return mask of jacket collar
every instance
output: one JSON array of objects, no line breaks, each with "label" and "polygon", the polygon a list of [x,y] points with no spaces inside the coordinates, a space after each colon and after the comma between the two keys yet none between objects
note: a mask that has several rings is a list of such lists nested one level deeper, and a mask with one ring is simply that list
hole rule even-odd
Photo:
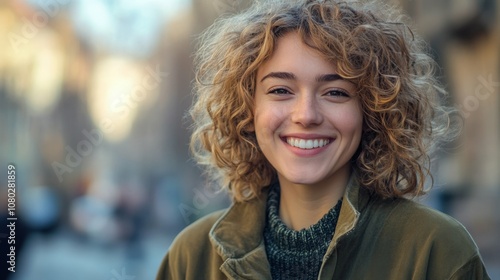
[{"label": "jacket collar", "polygon": [[212,245],[223,259],[223,263],[220,269],[230,279],[271,279],[270,269],[266,255],[263,234],[266,218],[266,204],[268,192],[268,187],[259,198],[246,202],[235,202],[216,222],[210,232],[210,240]]},{"label": "jacket collar", "polygon": [[330,256],[337,245],[340,238],[348,234],[355,229],[356,226],[363,211],[367,205],[370,199],[370,194],[368,189],[359,186],[357,173],[353,171],[346,189],[346,191],[343,197],[343,203],[340,212],[334,235],[325,255],[325,260]]},{"label": "jacket collar", "polygon": [[[210,240],[213,246],[224,261],[220,269],[229,277],[236,278],[241,277],[248,279],[250,275],[252,279],[271,279],[270,270],[265,251],[263,235],[266,219],[266,203],[269,188],[266,188],[262,195],[258,198],[248,202],[236,202],[219,218],[210,231]],[[357,180],[357,176],[353,173],[350,179],[343,198],[343,203],[340,212],[334,236],[324,257],[328,258],[332,253],[337,244],[339,239],[354,229],[359,219],[360,214],[366,205],[369,199],[369,192],[364,188],[359,187]]]}]

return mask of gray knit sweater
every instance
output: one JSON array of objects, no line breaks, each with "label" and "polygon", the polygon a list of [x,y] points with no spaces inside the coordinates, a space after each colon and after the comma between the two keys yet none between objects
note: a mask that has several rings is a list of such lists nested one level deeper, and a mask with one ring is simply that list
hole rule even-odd
[{"label": "gray knit sweater", "polygon": [[335,230],[342,201],[340,200],[328,213],[323,216],[319,222],[313,225],[308,228],[297,231],[290,229],[282,222],[279,216],[280,192],[279,186],[276,185],[270,190],[267,203],[267,219],[264,231],[264,237],[267,255],[271,269],[272,279],[317,279],[321,265],[323,257],[332,239]]}]

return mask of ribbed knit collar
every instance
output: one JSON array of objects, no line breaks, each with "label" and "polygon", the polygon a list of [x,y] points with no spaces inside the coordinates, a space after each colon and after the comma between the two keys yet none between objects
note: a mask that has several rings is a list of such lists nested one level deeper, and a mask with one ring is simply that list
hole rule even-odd
[{"label": "ribbed knit collar", "polygon": [[270,191],[267,203],[267,218],[268,220],[266,226],[269,228],[273,238],[274,243],[281,249],[292,250],[307,248],[311,250],[320,246],[328,245],[331,241],[334,233],[341,206],[342,200],[339,200],[339,202],[315,224],[308,228],[297,231],[289,228],[284,224],[279,216],[280,194],[280,190],[279,185],[275,185]]},{"label": "ribbed knit collar", "polygon": [[322,260],[333,237],[338,219],[342,201],[341,200],[315,224],[308,228],[296,231],[287,227],[282,221],[279,216],[280,194],[279,185],[275,185],[270,189],[267,204],[267,219],[264,234],[267,255],[271,268],[273,279],[288,279],[291,277],[295,279],[316,279],[320,269]]}]

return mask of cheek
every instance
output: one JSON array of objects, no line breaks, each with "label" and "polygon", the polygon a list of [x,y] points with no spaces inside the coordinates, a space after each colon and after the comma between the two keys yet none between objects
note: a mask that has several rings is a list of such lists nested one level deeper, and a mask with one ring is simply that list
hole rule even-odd
[{"label": "cheek", "polygon": [[363,121],[363,117],[360,109],[356,108],[352,108],[342,112],[338,115],[337,122],[337,128],[341,130],[346,135],[344,136],[350,135],[355,138],[360,138],[362,130]]},{"label": "cheek", "polygon": [[279,128],[286,120],[286,113],[277,106],[257,106],[254,115],[254,124],[256,133],[258,140],[261,138],[268,137],[275,133]]}]

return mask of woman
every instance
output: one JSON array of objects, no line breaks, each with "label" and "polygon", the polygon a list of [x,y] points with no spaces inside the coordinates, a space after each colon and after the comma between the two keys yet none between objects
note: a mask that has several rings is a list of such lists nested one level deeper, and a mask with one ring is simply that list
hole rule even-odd
[{"label": "woman", "polygon": [[489,279],[476,246],[464,227],[453,219],[405,198],[424,194],[424,179],[429,174],[429,147],[446,128],[438,121],[447,119],[447,112],[437,104],[439,89],[432,75],[433,62],[422,50],[420,41],[380,3],[338,3],[334,1],[264,1],[241,14],[220,20],[204,33],[197,55],[197,99],[191,111],[195,127],[191,145],[198,162],[206,167],[209,174],[229,190],[234,202],[229,209],[211,214],[185,229],[175,240],[159,269],[158,279]]}]

